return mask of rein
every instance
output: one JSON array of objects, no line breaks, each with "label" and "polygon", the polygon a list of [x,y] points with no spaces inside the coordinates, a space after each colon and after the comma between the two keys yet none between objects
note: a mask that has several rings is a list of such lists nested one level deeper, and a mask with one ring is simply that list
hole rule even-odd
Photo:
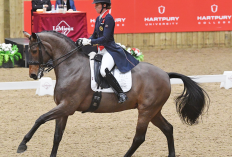
[{"label": "rein", "polygon": [[[83,45],[82,44],[69,52],[67,54],[63,55],[60,57],[54,60],[52,60],[52,62],[60,60],[61,58],[64,58],[62,61],[61,61],[54,66],[52,64],[52,67],[49,63],[43,64],[43,58],[41,46],[41,44],[43,48],[49,57],[52,58],[52,57],[47,51],[41,40],[37,34],[35,33],[37,37],[37,42],[31,45],[30,46],[30,50],[32,46],[37,45],[38,45],[39,49],[39,61],[28,61],[28,64],[31,65],[39,65],[38,79],[39,77],[40,79],[42,75],[43,77],[43,72],[47,73],[51,71],[53,69],[58,66],[63,62],[73,55],[75,51],[81,49]],[[31,40],[31,37],[30,38]],[[67,57],[65,58],[64,57]],[[48,69],[45,69],[46,68]]]}]

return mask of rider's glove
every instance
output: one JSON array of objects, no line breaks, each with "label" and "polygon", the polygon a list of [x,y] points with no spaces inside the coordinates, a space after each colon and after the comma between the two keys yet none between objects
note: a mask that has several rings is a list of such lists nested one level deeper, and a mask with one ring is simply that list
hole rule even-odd
[{"label": "rider's glove", "polygon": [[82,39],[84,38],[78,38],[75,44],[78,46],[80,46],[82,42]]},{"label": "rider's glove", "polygon": [[83,46],[87,45],[91,45],[91,40],[86,38],[82,38],[82,42]]}]

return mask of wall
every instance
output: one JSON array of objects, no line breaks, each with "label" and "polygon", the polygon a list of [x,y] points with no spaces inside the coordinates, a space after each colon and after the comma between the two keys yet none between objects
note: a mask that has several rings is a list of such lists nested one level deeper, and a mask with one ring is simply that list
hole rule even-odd
[{"label": "wall", "polygon": [[218,47],[232,47],[232,31],[222,31],[218,32],[189,32],[167,33],[156,33],[134,34],[116,34],[115,37],[115,41],[129,47],[136,47],[143,50],[160,49],[165,49],[186,48],[197,48]]},{"label": "wall", "polygon": [[4,39],[4,20],[1,19],[4,19],[4,1],[0,1],[0,20],[1,18],[0,23],[0,42],[1,44]]},{"label": "wall", "polygon": [[23,0],[1,0],[0,3],[0,19],[4,19],[0,21],[0,43],[3,43],[5,38],[18,38],[23,37],[23,32],[22,34],[23,28]]},{"label": "wall", "polygon": [[[127,46],[139,48],[143,50],[159,49],[184,48],[195,48],[218,47],[232,47],[232,31],[223,31],[219,32],[189,32],[167,33],[156,33],[134,34],[115,34],[115,41]],[[0,20],[0,43],[3,43],[5,38],[19,38],[24,36],[22,32],[24,27],[23,20],[24,22],[23,3],[25,1],[32,1],[30,0],[0,0],[0,18],[5,20]]]}]

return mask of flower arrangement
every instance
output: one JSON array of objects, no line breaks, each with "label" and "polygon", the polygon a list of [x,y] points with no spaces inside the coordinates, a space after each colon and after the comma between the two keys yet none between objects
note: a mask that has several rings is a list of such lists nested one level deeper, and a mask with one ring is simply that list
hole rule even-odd
[{"label": "flower arrangement", "polygon": [[0,44],[0,65],[1,67],[3,63],[7,63],[7,62],[11,61],[14,67],[14,62],[15,60],[19,61],[17,60],[22,59],[22,56],[18,51],[17,45],[8,44],[2,43],[4,44]]},{"label": "flower arrangement", "polygon": [[127,51],[139,61],[143,61],[144,60],[144,56],[141,51],[137,48],[127,48]]},{"label": "flower arrangement", "polygon": [[131,55],[139,61],[143,61],[144,60],[144,56],[141,51],[137,48],[132,48],[128,47],[127,50],[125,45],[121,45],[120,43],[116,43],[119,45],[124,49],[128,51]]}]

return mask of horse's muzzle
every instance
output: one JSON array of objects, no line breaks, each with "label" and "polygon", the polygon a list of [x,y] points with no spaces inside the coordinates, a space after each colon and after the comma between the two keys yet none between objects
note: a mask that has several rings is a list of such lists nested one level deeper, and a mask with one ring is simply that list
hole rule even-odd
[{"label": "horse's muzzle", "polygon": [[30,74],[30,78],[34,78],[32,79],[37,80],[37,78],[38,78],[36,74]]}]

